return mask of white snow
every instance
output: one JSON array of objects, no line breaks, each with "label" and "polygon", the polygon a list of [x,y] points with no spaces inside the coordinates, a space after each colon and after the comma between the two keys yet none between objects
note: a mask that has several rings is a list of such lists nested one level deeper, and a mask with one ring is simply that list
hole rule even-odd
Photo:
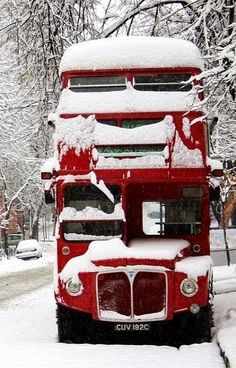
[{"label": "white snow", "polygon": [[[94,241],[90,243],[87,252],[81,256],[75,257],[69,260],[60,274],[60,279],[65,283],[71,278],[72,278],[80,272],[91,272],[111,269],[111,267],[97,266],[93,263],[96,261],[110,259],[128,258],[141,259],[173,259],[178,256],[181,256],[181,251],[189,246],[189,242],[185,240],[175,239],[146,240],[140,239],[133,240],[127,248],[122,239],[114,238],[109,240],[104,240]],[[148,268],[150,266],[143,265],[137,267]],[[132,268],[136,268],[135,266],[129,267]]]},{"label": "white snow", "polygon": [[[119,313],[112,311],[104,310],[100,310],[100,315],[101,319],[105,320],[106,319],[110,321],[119,321],[123,320],[130,319],[130,316],[123,315]],[[142,316],[138,316],[134,315],[135,322],[140,320],[143,321],[148,320],[160,320],[165,318],[166,316],[166,310],[165,308],[159,312],[154,313],[144,314]]]},{"label": "white snow", "polygon": [[236,265],[234,264],[232,265],[227,267],[223,266],[219,266],[214,268],[214,291],[217,295],[223,292],[227,292],[236,291]]},{"label": "white snow", "polygon": [[189,278],[197,279],[197,277],[202,276],[206,276],[208,272],[210,272],[211,268],[213,264],[212,260],[210,256],[198,256],[194,257],[189,257],[178,262],[176,262],[175,267],[175,271],[179,272],[183,272],[187,274]]},{"label": "white snow", "polygon": [[[8,274],[21,272],[26,270],[35,269],[39,268],[46,267],[50,264],[54,263],[55,257],[53,254],[53,251],[48,252],[48,250],[45,250],[45,244],[43,247],[43,257],[38,259],[28,260],[27,261],[15,258],[16,257],[10,258],[8,261],[6,258],[0,259],[0,277]],[[53,248],[53,245],[50,245],[51,248]]]},{"label": "white snow", "polygon": [[114,126],[110,126],[102,124],[97,122],[94,132],[95,140],[95,145],[111,145],[140,144],[148,144],[161,143],[165,144],[167,140],[167,136],[168,130],[169,125],[173,123],[173,118],[171,115],[167,115],[162,121],[153,124],[149,124],[145,126],[138,127],[131,129],[122,128]]},{"label": "white snow", "polygon": [[132,36],[134,37],[125,37],[107,38],[79,43],[68,48],[63,55],[60,65],[60,74],[65,71],[74,70],[95,70],[114,69],[137,68],[163,68],[176,66],[183,67],[195,67],[203,70],[203,62],[198,48],[191,42],[180,39],[157,37]]},{"label": "white snow", "polygon": [[168,112],[173,111],[184,111],[195,110],[194,105],[199,102],[194,92],[160,92],[140,91],[136,90],[132,87],[122,91],[103,92],[79,93],[70,90],[66,88],[62,91],[56,111],[58,115],[63,114],[85,114],[131,112],[151,112],[164,111]]},{"label": "white snow", "polygon": [[[236,321],[235,317],[236,309],[236,292],[231,292],[215,295],[214,318],[215,322],[213,343],[195,344],[188,346],[181,346],[179,350],[168,346],[96,345],[83,344],[79,345],[57,343],[57,328],[55,314],[55,304],[51,285],[0,304],[0,366],[11,368],[64,368],[68,366],[72,368],[77,368],[78,364],[84,368],[111,368],[118,368],[125,366],[132,368],[140,368],[140,366],[147,368],[157,367],[162,368],[203,368],[208,367],[221,368],[225,367],[218,348],[216,338],[224,349],[232,368],[236,368],[236,359],[235,355],[236,347]],[[6,260],[0,262],[1,275],[6,275],[16,271],[15,266],[15,261],[22,264],[21,269],[31,267],[39,261]],[[229,270],[227,266],[213,268],[215,283],[220,282],[222,278],[231,277],[236,265],[232,265]]]},{"label": "white snow", "polygon": [[219,282],[223,280],[228,280],[234,278],[236,281],[236,265],[234,264],[227,267],[223,266],[219,266],[214,268],[214,280],[216,283]]},{"label": "white snow", "polygon": [[[144,144],[166,144],[172,140],[175,132],[175,128],[172,115],[168,115],[160,122],[131,129],[122,128],[114,126],[110,126],[97,122],[93,114],[87,118],[80,116],[68,119],[58,119],[54,136],[55,147],[60,146],[61,150],[60,157],[67,152],[71,148],[75,148],[76,155],[79,155],[81,150],[92,148],[96,145],[101,146]],[[159,167],[163,168],[167,167],[166,160],[168,154],[167,147],[162,152],[154,153],[145,153],[139,157],[124,158],[120,159],[116,157],[105,157],[96,151],[96,168],[129,168],[152,167]],[[200,149],[188,149],[181,140],[177,132],[173,149],[172,167],[203,167],[203,159]],[[111,195],[101,180],[98,184],[94,173],[91,173],[91,180],[111,199]],[[57,160],[53,159],[45,163],[44,170],[52,172],[53,168],[58,167]],[[183,125],[184,133],[188,138],[190,135],[190,127],[188,118],[184,118]]]},{"label": "white snow", "polygon": [[103,180],[100,180],[98,183],[97,180],[96,173],[92,172],[90,174],[91,179],[91,183],[94,185],[108,197],[113,204],[114,202],[114,197],[112,193],[110,191],[105,184]]},{"label": "white snow", "polygon": [[54,169],[55,170],[59,170],[60,169],[59,162],[56,157],[50,157],[52,158],[48,158],[44,163],[41,168],[41,172],[44,173],[42,172],[47,172],[52,173]]},{"label": "white snow", "polygon": [[64,207],[64,208],[59,217],[59,222],[66,221],[75,221],[88,219],[109,220],[113,220],[115,219],[120,220],[124,220],[124,212],[122,208],[120,203],[116,204],[113,212],[111,213],[106,213],[101,210],[97,208],[87,206],[87,207],[80,211],[76,211],[76,209],[72,207]]},{"label": "white snow", "polygon": [[123,320],[128,319],[126,320],[130,319],[130,316],[124,315],[117,312],[106,310],[104,310],[100,309],[100,317],[103,319],[107,319],[111,321],[112,320]]},{"label": "white snow", "polygon": [[183,346],[178,349],[166,346],[149,346],[115,345],[65,344],[57,342],[57,328],[55,314],[55,303],[53,299],[53,291],[51,287],[47,287],[13,300],[1,307],[0,316],[0,362],[2,368],[63,368],[67,367],[74,368],[117,368],[123,367],[136,368],[144,367],[149,368],[157,367],[162,368],[168,368],[172,367],[179,368],[206,368],[204,367],[224,368],[223,361],[219,354],[219,350],[216,343],[207,343],[199,345]]},{"label": "white snow", "polygon": [[[61,146],[61,156],[67,152],[71,148],[75,148],[76,153],[79,155],[81,149],[91,148],[94,144],[98,145],[114,145],[137,144],[166,144],[173,132],[173,116],[167,115],[162,121],[155,124],[129,129],[105,125],[97,122],[93,115],[86,119],[81,116],[69,119],[58,119],[54,136],[55,146]],[[116,168],[158,167],[166,167],[165,157],[166,151],[161,153],[155,154],[146,154],[142,157],[130,158],[125,158],[121,160],[111,157],[107,158],[97,153],[97,158],[96,168],[107,168],[111,167]],[[95,173],[91,172],[91,182],[104,192],[110,200],[114,200],[112,195],[101,180],[98,184]],[[42,171],[47,171],[51,172],[58,167],[58,162],[54,159],[50,159],[44,165]]]},{"label": "white snow", "polygon": [[191,136],[190,124],[190,120],[187,118],[185,117],[182,119],[183,123],[183,131],[186,138],[190,138]]},{"label": "white snow", "polygon": [[26,240],[20,241],[17,247],[17,250],[32,250],[39,247],[40,246],[37,240],[33,239],[30,239]]},{"label": "white snow", "polygon": [[[216,228],[216,229],[210,231],[210,237],[211,249],[217,251],[225,249],[224,232],[222,228]],[[236,248],[236,236],[235,229],[227,229],[226,232],[226,238],[228,245],[229,249],[231,249]]]},{"label": "white snow", "polygon": [[181,251],[189,246],[189,242],[187,240],[179,239],[134,239],[129,244],[128,253],[131,253],[133,258],[141,258],[164,259],[173,259],[178,256],[181,257]]},{"label": "white snow", "polygon": [[[114,236],[95,235],[94,235],[74,233],[64,233],[64,236],[66,240],[71,241],[84,241],[101,240],[109,240],[114,238]],[[122,236],[122,234],[118,235],[117,234],[116,238],[121,238]]]},{"label": "white snow", "polygon": [[210,186],[213,188],[219,187],[220,183],[219,179],[215,177],[210,177],[209,182]]},{"label": "white snow", "polygon": [[[225,353],[229,361],[229,367],[231,368],[235,368],[236,366],[236,309],[234,304],[234,307],[230,307],[225,311],[221,314],[221,318],[217,317],[219,318],[219,325],[220,325],[217,332],[217,340],[219,343],[223,352]],[[232,292],[232,297],[234,294],[234,298],[236,298],[236,294]]]},{"label": "white snow", "polygon": [[79,157],[80,151],[86,151],[84,150],[91,148],[94,143],[94,137],[93,132],[95,127],[96,121],[94,116],[90,115],[87,119],[80,116],[68,120],[62,119],[58,119],[56,123],[56,129],[54,135],[54,140],[56,149],[59,143],[61,151],[60,154],[60,158],[71,148],[76,148],[76,153]]},{"label": "white snow", "polygon": [[[125,366],[132,368],[140,368],[140,366],[147,368],[157,367],[162,368],[203,368],[207,367],[224,368],[223,361],[219,353],[219,349],[216,342],[183,346],[178,349],[166,346],[94,345],[85,344],[79,345],[57,343],[57,328],[55,314],[55,304],[51,287],[45,287],[39,290],[17,298],[1,305],[0,322],[1,327],[0,334],[0,357],[1,367],[16,368],[64,368],[68,366],[72,368],[77,368],[78,364],[84,368],[111,368],[118,368]],[[232,295],[231,299],[228,298],[230,294],[223,294],[215,297],[216,323],[222,329],[227,318],[227,310],[235,307],[236,294]],[[218,334],[226,345],[226,349],[231,345],[232,352],[230,358],[235,356],[233,346],[235,339],[235,333],[230,336],[230,341],[219,330]],[[235,367],[233,360],[230,366]],[[232,326],[227,329],[232,329]]]},{"label": "white snow", "polygon": [[231,314],[229,312],[229,318],[228,325],[220,330],[217,335],[217,339],[223,351],[225,352],[226,356],[230,358],[230,368],[235,368],[236,366],[236,354],[235,347],[236,327],[236,310],[234,309]]},{"label": "white snow", "polygon": [[69,174],[65,175],[61,175],[57,177],[56,181],[63,181],[65,183],[72,183],[76,181],[77,180],[90,180],[91,182],[92,178],[93,172],[90,172],[90,173],[83,175],[73,175]]},{"label": "white snow", "polygon": [[216,170],[223,170],[223,165],[221,161],[216,159],[213,159],[209,157],[207,157],[207,166],[208,164],[211,168],[211,171]]},{"label": "white snow", "polygon": [[173,150],[172,159],[172,167],[203,167],[203,159],[202,154],[200,150],[196,148],[194,149],[188,149],[181,139],[180,138],[178,133],[177,131]]}]

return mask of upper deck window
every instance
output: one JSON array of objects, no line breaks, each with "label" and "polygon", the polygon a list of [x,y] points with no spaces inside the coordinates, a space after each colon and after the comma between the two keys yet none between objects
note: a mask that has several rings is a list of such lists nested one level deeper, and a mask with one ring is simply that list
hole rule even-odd
[{"label": "upper deck window", "polygon": [[151,75],[139,75],[134,77],[133,83],[135,90],[146,91],[158,91],[156,92],[169,91],[173,92],[176,91],[188,91],[192,89],[192,84],[187,82],[191,78],[191,74],[153,74]]},{"label": "upper deck window", "polygon": [[69,89],[76,92],[105,92],[125,90],[126,88],[126,77],[124,76],[93,76],[89,77],[71,77],[69,80]]}]

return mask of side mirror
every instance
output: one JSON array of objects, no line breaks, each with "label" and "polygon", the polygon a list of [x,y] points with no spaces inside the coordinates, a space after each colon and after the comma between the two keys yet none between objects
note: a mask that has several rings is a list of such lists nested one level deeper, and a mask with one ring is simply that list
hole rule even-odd
[{"label": "side mirror", "polygon": [[45,203],[47,204],[51,204],[55,203],[55,199],[51,191],[45,191]]}]

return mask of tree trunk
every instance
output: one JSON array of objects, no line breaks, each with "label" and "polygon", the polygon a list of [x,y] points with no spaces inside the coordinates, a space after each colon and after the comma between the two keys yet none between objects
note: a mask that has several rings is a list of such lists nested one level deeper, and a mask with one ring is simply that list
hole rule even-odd
[{"label": "tree trunk", "polygon": [[33,220],[31,234],[30,238],[34,239],[39,240],[39,230],[38,232],[39,222],[40,214],[43,204],[43,202],[41,202],[36,212]]},{"label": "tree trunk", "polygon": [[3,228],[2,231],[3,237],[3,241],[4,251],[7,258],[9,258],[8,243],[8,230],[7,228]]}]

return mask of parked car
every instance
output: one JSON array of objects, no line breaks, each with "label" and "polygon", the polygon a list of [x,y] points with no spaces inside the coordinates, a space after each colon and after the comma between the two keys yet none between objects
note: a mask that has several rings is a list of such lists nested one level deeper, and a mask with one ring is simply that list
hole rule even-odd
[{"label": "parked car", "polygon": [[16,257],[19,259],[25,259],[38,258],[42,257],[42,248],[37,240],[33,239],[28,239],[30,240],[24,240],[20,241],[16,249]]}]

